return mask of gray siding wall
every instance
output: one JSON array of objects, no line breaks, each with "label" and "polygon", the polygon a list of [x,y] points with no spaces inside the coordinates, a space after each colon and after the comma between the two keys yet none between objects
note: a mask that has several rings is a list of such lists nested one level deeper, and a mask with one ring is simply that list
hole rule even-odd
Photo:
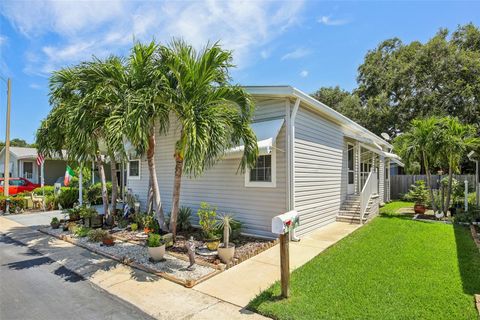
[{"label": "gray siding wall", "polygon": [[346,153],[344,137],[341,127],[300,105],[295,124],[295,207],[298,211],[300,216],[300,226],[298,232],[301,235],[329,223],[334,222],[343,198],[346,193],[346,177],[343,169],[346,165],[345,161]]},{"label": "gray siding wall", "polygon": [[[276,141],[276,188],[245,187],[245,175],[237,171],[240,159],[228,159],[220,161],[213,167],[207,170],[202,176],[190,179],[187,175],[182,178],[180,205],[193,208],[193,221],[196,225],[198,220],[196,214],[200,202],[205,201],[212,205],[218,207],[218,212],[224,212],[232,214],[244,224],[243,232],[263,236],[272,237],[271,231],[271,220],[273,216],[285,212],[287,199],[286,188],[286,129],[284,124]],[[162,201],[166,212],[170,212],[174,173],[174,161],[173,156],[174,146],[179,130],[178,125],[172,122],[169,133],[165,136],[158,136],[155,157],[156,168]],[[282,99],[257,99],[256,104],[255,121],[281,117],[285,116],[286,101]],[[133,193],[138,195],[144,209],[147,198],[148,178],[148,169],[146,160],[142,158],[140,175],[142,179],[136,180],[128,179],[127,185]]]}]

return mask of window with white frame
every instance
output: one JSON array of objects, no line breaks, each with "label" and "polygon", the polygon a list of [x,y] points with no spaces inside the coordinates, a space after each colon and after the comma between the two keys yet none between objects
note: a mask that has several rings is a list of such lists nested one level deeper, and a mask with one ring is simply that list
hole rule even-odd
[{"label": "window with white frame", "polygon": [[270,154],[260,155],[258,158],[254,168],[248,169],[245,176],[245,187],[276,187],[276,159],[275,150],[274,148]]},{"label": "window with white frame", "polygon": [[140,160],[138,159],[133,159],[135,160],[130,160],[128,164],[128,178],[131,179],[140,179]]}]

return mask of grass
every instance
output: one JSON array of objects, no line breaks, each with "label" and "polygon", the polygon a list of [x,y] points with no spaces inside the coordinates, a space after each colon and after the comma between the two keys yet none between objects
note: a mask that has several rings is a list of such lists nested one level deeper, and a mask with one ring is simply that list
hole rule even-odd
[{"label": "grass", "polygon": [[396,215],[397,211],[402,208],[413,208],[414,204],[413,202],[399,201],[392,201],[394,202],[387,203],[384,207],[380,208],[380,213],[386,215]]},{"label": "grass", "polygon": [[383,215],[377,218],[327,250],[302,267],[293,272],[291,278],[291,297],[287,300],[279,299],[280,287],[278,282],[262,293],[249,304],[249,309],[276,319],[478,319],[478,314],[474,305],[473,294],[480,293],[480,254],[471,237],[470,231],[466,227],[414,221],[407,217],[393,214],[397,209],[406,205],[398,203],[391,203],[382,209]]}]

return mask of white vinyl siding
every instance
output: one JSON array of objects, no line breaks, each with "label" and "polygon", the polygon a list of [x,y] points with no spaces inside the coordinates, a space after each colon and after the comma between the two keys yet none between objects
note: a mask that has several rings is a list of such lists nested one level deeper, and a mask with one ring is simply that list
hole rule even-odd
[{"label": "white vinyl siding", "polygon": [[[286,135],[285,124],[280,131],[276,141],[276,186],[271,188],[245,187],[245,175],[239,171],[237,173],[240,159],[227,159],[220,161],[213,167],[207,170],[202,176],[195,178],[190,178],[185,174],[182,179],[180,205],[192,208],[193,212],[192,222],[196,225],[198,220],[196,213],[201,201],[207,201],[210,205],[218,207],[218,212],[233,214],[235,218],[243,223],[243,232],[263,236],[272,237],[271,231],[271,220],[273,216],[286,212]],[[172,121],[169,133],[165,136],[157,136],[155,159],[158,181],[165,213],[169,212],[171,207],[174,172],[174,161],[173,156],[174,146],[179,130],[178,126]],[[256,101],[256,106],[255,120],[284,117],[285,113],[285,99],[262,99]],[[148,167],[145,159],[142,159],[141,180],[128,180],[128,186],[134,194],[138,194],[144,210],[147,198],[148,178]]]},{"label": "white vinyl siding", "polygon": [[334,222],[342,201],[346,194],[347,187],[346,166],[346,146],[341,128],[337,125],[325,119],[301,105],[298,112],[295,124],[295,201],[295,208],[300,214],[300,226],[298,232],[301,235],[313,230],[323,225]]}]

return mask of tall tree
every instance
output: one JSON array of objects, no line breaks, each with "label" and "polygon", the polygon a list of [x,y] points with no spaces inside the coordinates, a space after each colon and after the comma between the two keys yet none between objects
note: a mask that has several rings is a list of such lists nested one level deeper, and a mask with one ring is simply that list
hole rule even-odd
[{"label": "tall tree", "polygon": [[438,129],[441,124],[441,120],[436,117],[429,117],[431,118],[413,120],[408,131],[395,138],[394,143],[395,149],[404,161],[407,167],[420,163],[424,167],[430,194],[430,198],[433,210],[437,210],[432,186],[431,171],[438,161],[441,137],[442,132]]},{"label": "tall tree", "polygon": [[255,134],[250,127],[254,106],[249,96],[243,88],[230,84],[229,68],[232,67],[232,54],[216,44],[206,47],[198,53],[193,47],[181,41],[174,40],[169,47],[162,48],[163,61],[168,69],[165,90],[166,99],[178,122],[179,134],[174,151],[175,166],[171,216],[170,221],[170,230],[175,237],[181,186],[181,180],[184,173],[196,176],[217,162],[227,149],[240,144],[245,146],[239,169],[243,171],[246,166],[252,166],[257,159],[258,151]]}]

